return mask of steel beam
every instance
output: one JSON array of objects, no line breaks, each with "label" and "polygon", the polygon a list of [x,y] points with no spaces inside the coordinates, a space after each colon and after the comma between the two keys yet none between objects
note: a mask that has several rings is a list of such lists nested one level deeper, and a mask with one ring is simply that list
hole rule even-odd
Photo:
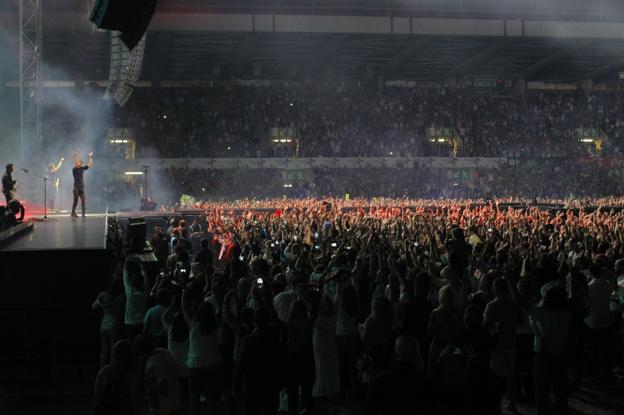
[{"label": "steel beam", "polygon": [[335,35],[330,37],[326,42],[324,42],[319,46],[318,53],[312,56],[309,61],[307,67],[303,69],[303,78],[312,78],[317,76],[319,72],[329,66],[332,59],[337,55],[341,48],[346,42],[347,38],[343,35]]},{"label": "steel beam", "polygon": [[388,79],[395,73],[397,69],[415,55],[424,49],[430,42],[430,37],[418,37],[400,50],[397,54],[383,65],[377,69],[376,73],[377,77]]},{"label": "steel beam", "polygon": [[624,58],[620,58],[613,61],[594,70],[583,77],[582,80],[590,80],[595,81],[599,80],[610,72],[615,71],[624,67]]},{"label": "steel beam", "polygon": [[592,40],[582,40],[576,43],[576,47],[568,48],[555,52],[533,64],[517,74],[515,78],[523,79],[527,79],[536,74],[545,68],[569,56],[592,44]]},{"label": "steel beam", "polygon": [[20,146],[22,162],[35,162],[41,159],[43,141],[41,123],[42,82],[41,73],[42,37],[41,5],[40,0],[19,0],[19,27],[20,43],[19,47],[20,103]]},{"label": "steel beam", "polygon": [[257,43],[258,37],[255,33],[250,33],[245,35],[238,45],[232,60],[229,66],[230,68],[229,72],[231,73],[233,77],[240,77],[242,74],[246,66],[252,61],[253,53]]},{"label": "steel beam", "polygon": [[446,76],[447,79],[460,77],[467,74],[491,57],[508,43],[503,39],[488,46],[475,54],[468,59],[452,69]]}]

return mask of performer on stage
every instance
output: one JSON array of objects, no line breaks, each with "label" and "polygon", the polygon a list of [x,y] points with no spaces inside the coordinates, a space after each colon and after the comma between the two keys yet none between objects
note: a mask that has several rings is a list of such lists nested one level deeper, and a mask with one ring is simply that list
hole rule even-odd
[{"label": "performer on stage", "polygon": [[55,208],[55,203],[58,198],[60,186],[60,179],[58,175],[58,172],[65,158],[61,157],[60,161],[55,165],[54,163],[50,163],[48,167],[48,173],[49,179],[51,183],[55,190],[55,191],[51,193],[50,198],[49,206],[53,211]]},{"label": "performer on stage", "polygon": [[84,188],[84,171],[93,166],[93,153],[89,152],[89,159],[87,165],[84,165],[76,153],[74,153],[74,168],[71,170],[74,178],[73,199],[71,217],[78,217],[75,212],[79,196],[81,200],[82,210],[82,216],[85,217],[86,209],[86,198]]},{"label": "performer on stage", "polygon": [[13,164],[10,163],[6,165],[6,169],[5,173],[2,178],[2,193],[5,195],[6,202],[7,207],[9,203],[14,197],[16,181],[12,177],[13,168]]}]

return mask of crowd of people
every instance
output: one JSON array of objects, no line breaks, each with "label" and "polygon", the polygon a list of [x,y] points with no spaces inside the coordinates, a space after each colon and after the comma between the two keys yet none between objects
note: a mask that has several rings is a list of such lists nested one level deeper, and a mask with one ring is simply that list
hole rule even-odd
[{"label": "crowd of people", "polygon": [[[420,199],[473,198],[563,199],[599,198],[623,193],[622,169],[599,166],[599,161],[577,162],[571,163],[561,159],[552,159],[513,165],[505,163],[496,168],[462,169],[438,169],[425,166],[407,166],[403,168],[336,168],[314,169],[294,172],[272,168],[256,169],[226,169],[173,168],[150,171],[150,186],[149,193],[161,209],[170,210],[180,207],[190,207],[188,202],[181,203],[181,196],[186,195],[192,198],[192,205],[219,200],[291,198],[315,198],[332,197],[343,198],[348,194],[350,198],[370,198],[379,197]],[[126,208],[137,209],[142,193],[143,177],[122,180],[113,175],[105,189],[106,203],[113,209]]]},{"label": "crowd of people", "polygon": [[136,256],[120,251],[109,286],[95,300],[92,307],[102,310],[100,371],[95,382],[95,404],[97,414],[132,414],[149,409],[149,414],[216,414],[331,413],[337,404],[364,403],[358,410],[369,414],[434,413],[498,414],[502,407],[515,411],[517,401],[532,402],[540,415],[549,413],[549,394],[554,394],[558,414],[568,414],[568,393],[591,381],[622,376],[621,320],[624,303],[624,212],[604,205],[608,200],[592,201],[603,207],[591,212],[580,206],[554,212],[530,206],[504,208],[498,203],[437,201],[434,207],[400,208],[401,201],[379,198],[369,208],[357,207],[357,201],[273,200],[273,204],[244,200],[228,204],[244,211],[233,214],[221,205],[207,206],[203,214],[187,220],[176,217],[155,226],[149,237],[162,271],[152,276]]},{"label": "crowd of people", "polygon": [[458,156],[531,158],[544,157],[566,157],[586,154],[588,149],[580,140],[577,129],[594,128],[605,139],[600,151],[606,154],[621,154],[622,146],[624,101],[620,93],[605,92],[588,95],[581,91],[529,91],[525,100],[492,96],[491,91],[466,88],[426,88],[351,86],[332,84],[313,84],[282,83],[269,86],[249,86],[229,84],[211,86],[175,87],[137,90],[126,106],[114,113],[114,126],[132,129],[138,141],[138,156],[145,157],[269,157],[297,154],[294,143],[288,150],[272,144],[271,128],[290,129],[289,137],[299,142],[300,157],[338,157],[447,156],[453,154],[453,145],[430,141],[429,128],[445,129],[458,139]]}]

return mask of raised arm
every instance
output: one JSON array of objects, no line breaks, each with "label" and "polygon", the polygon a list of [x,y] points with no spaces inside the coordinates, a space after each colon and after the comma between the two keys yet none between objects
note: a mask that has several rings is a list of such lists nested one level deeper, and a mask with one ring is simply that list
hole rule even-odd
[{"label": "raised arm", "polygon": [[161,318],[161,322],[166,332],[168,332],[173,323],[176,310],[172,305],[169,305],[165,310],[162,315]]},{"label": "raised arm", "polygon": [[53,173],[58,171],[62,165],[64,159],[62,156],[61,158],[57,165],[55,165],[52,169],[52,171]]},{"label": "raised arm", "polygon": [[127,256],[124,262],[123,272],[122,276],[126,295],[130,290],[130,276],[128,272],[128,266],[129,262],[133,260],[133,256]]},{"label": "raised arm", "polygon": [[93,152],[89,152],[89,154],[88,167],[91,168],[93,167]]},{"label": "raised arm", "polygon": [[186,322],[189,327],[190,327],[193,319],[192,316],[188,302],[188,295],[185,289],[182,291],[181,306],[182,312]]}]

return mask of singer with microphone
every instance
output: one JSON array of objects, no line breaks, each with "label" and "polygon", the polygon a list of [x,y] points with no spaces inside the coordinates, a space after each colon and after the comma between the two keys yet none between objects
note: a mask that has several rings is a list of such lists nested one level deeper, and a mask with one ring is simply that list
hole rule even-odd
[{"label": "singer with microphone", "polygon": [[84,186],[84,171],[94,166],[93,165],[93,152],[89,152],[89,159],[87,165],[85,165],[75,152],[73,156],[74,160],[74,168],[71,170],[74,178],[73,199],[71,217],[78,217],[75,212],[79,196],[81,200],[82,210],[82,216],[85,217],[86,209],[86,198]]},{"label": "singer with microphone", "polygon": [[5,195],[6,202],[7,207],[9,203],[14,197],[16,181],[12,179],[13,165],[14,164],[10,163],[6,165],[6,169],[5,173],[2,178],[2,193]]}]

